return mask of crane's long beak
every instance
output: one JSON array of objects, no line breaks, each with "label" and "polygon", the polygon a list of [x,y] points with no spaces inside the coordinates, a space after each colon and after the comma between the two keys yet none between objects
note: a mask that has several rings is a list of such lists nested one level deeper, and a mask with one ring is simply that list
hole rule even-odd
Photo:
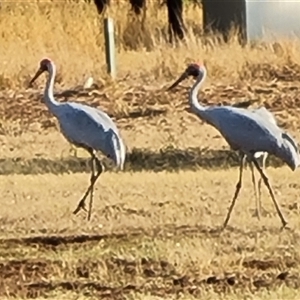
[{"label": "crane's long beak", "polygon": [[188,78],[189,74],[185,71],[171,86],[167,89],[168,91],[172,89],[179,84],[179,83],[187,78]]},{"label": "crane's long beak", "polygon": [[39,68],[35,75],[30,81],[29,83],[29,87],[32,87],[33,82],[44,72],[44,70],[40,68],[40,70]]}]

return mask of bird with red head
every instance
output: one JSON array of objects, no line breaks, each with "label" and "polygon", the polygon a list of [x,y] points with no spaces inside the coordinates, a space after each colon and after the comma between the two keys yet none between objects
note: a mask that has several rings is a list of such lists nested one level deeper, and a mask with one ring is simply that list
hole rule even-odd
[{"label": "bird with red head", "polygon": [[42,74],[47,71],[48,73],[49,71],[50,66],[51,68],[51,60],[47,58],[45,58],[41,60],[40,63],[39,69],[37,71],[34,77],[30,80],[29,85],[29,87],[32,87],[33,84],[36,79]]},{"label": "bird with red head", "polygon": [[203,63],[190,63],[180,77],[166,90],[170,90],[177,86],[179,83],[191,76],[195,78],[200,77],[198,76],[205,75],[206,73],[206,69]]}]

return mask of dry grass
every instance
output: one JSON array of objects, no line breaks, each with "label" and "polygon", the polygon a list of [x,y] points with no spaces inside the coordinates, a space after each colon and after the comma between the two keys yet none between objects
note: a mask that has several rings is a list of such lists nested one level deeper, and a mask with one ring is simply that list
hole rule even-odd
[{"label": "dry grass", "polygon": [[[237,178],[237,169],[228,170],[168,173],[139,172],[105,173],[97,186],[92,222],[88,223],[82,215],[76,217],[71,214],[88,182],[88,174],[27,176],[19,175],[1,176],[0,193],[2,197],[0,235],[2,239],[0,245],[0,299],[16,298],[57,299],[187,299],[297,299],[300,281],[299,272],[299,213],[297,176],[284,167],[280,170],[271,168],[268,172],[291,229],[280,232],[280,221],[265,190],[263,196],[263,205],[267,212],[259,223],[253,216],[254,204],[250,175],[246,175],[242,194],[238,202],[228,229],[221,234],[213,230],[223,223]],[[186,43],[175,46],[166,44],[166,10],[152,4],[148,7],[146,23],[143,28],[141,22],[126,12],[130,9],[124,1],[119,6],[115,5],[106,13],[115,19],[117,48],[118,78],[116,83],[109,81],[105,71],[102,21],[93,5],[81,3],[16,3],[2,1],[0,12],[0,89],[0,121],[1,169],[6,159],[15,159],[21,165],[24,159],[40,158],[57,159],[70,156],[70,147],[55,129],[55,123],[40,100],[38,91],[25,91],[25,84],[35,71],[41,58],[49,55],[57,64],[59,73],[56,89],[61,91],[81,84],[91,75],[100,87],[71,96],[77,101],[87,102],[102,108],[116,119],[130,152],[134,147],[158,151],[168,145],[183,149],[198,147],[219,150],[227,146],[216,131],[186,112],[186,89],[168,95],[161,88],[180,74],[187,62],[205,60],[209,71],[209,78],[202,99],[205,104],[232,103],[248,98],[264,104],[276,113],[281,125],[292,130],[294,135],[299,139],[299,115],[300,41],[283,41],[279,43],[241,47],[234,36],[229,44],[217,44],[217,37],[200,37],[201,8],[185,7],[185,19],[190,30]],[[37,240],[25,239],[33,236],[41,236]],[[42,86],[44,80],[39,80],[37,85]],[[162,158],[157,164],[165,164]]]},{"label": "dry grass", "polygon": [[[188,172],[171,173],[163,172],[159,173],[145,172],[131,173],[105,173],[97,186],[94,215],[91,223],[83,221],[85,216],[80,217],[72,216],[71,212],[87,185],[89,174],[24,176],[18,175],[2,176],[1,194],[8,200],[1,213],[3,230],[2,234],[15,236],[18,232],[23,235],[29,230],[37,234],[43,232],[48,234],[68,232],[73,234],[83,232],[91,232],[96,233],[100,230],[107,233],[121,230],[125,227],[142,227],[151,229],[156,226],[171,224],[175,226],[187,225],[192,226],[199,225],[211,228],[218,226],[222,223],[229,200],[232,196],[237,178],[237,168],[232,170]],[[253,224],[250,211],[241,208],[248,205],[250,210],[254,209],[253,195],[250,178],[250,173],[245,178],[245,190],[235,212],[236,217],[233,223],[243,230],[250,230],[259,229],[264,225],[270,228],[279,228],[280,222],[276,215],[263,219],[261,224]],[[294,205],[297,193],[297,175],[293,175],[286,167],[281,170],[281,178],[277,180],[278,170],[271,168],[269,172],[276,191],[284,193],[280,198],[283,206]],[[264,205],[271,214],[274,210],[271,202],[265,195]],[[292,217],[298,211],[291,210]],[[297,218],[292,218],[291,222],[297,222]],[[13,210],[17,205],[18,211]],[[30,210],[31,205],[35,210]],[[297,228],[298,223],[294,223]],[[114,182],[118,182],[117,186]]]},{"label": "dry grass", "polygon": [[[149,230],[158,226],[164,226],[168,224],[176,226],[202,226],[206,228],[215,228],[221,224],[234,190],[237,177],[238,169],[234,168],[230,170],[220,170],[216,171],[204,170],[197,172],[188,172],[170,173],[166,172],[104,173],[97,186],[94,215],[92,222],[85,222],[85,216],[77,217],[71,214],[89,181],[89,174],[25,176],[19,175],[1,176],[1,183],[0,192],[7,200],[1,212],[1,237],[17,237],[18,233],[22,236],[28,234],[56,234],[65,232],[69,234],[92,233],[108,233],[121,231],[127,228],[142,227]],[[271,230],[279,229],[280,221],[275,213],[272,203],[264,190],[264,207],[270,213],[269,217],[264,217],[261,223],[253,222],[251,215],[254,211],[254,203],[249,171],[245,176],[245,184],[241,198],[237,205],[231,224],[245,232],[259,230],[264,226]],[[287,167],[282,167],[279,179],[277,169],[269,168],[268,172],[276,192],[293,229],[299,227],[297,197],[298,190],[297,174],[293,174]]]},{"label": "dry grass", "polygon": [[[86,77],[91,75],[98,79],[105,77],[104,39],[102,28],[102,18],[98,16],[94,5],[83,3],[35,3],[19,4],[4,2],[1,12],[1,42],[8,46],[0,52],[2,58],[1,69],[3,76],[8,79],[10,84],[21,84],[35,69],[40,59],[45,56],[49,56],[57,62],[59,68],[61,80],[68,85],[81,83]],[[114,18],[116,30],[117,56],[120,78],[127,74],[134,75],[133,79],[142,76],[145,80],[151,73],[151,79],[171,70],[165,70],[161,64],[164,60],[161,56],[167,46],[163,39],[166,30],[165,9],[159,9],[158,5],[150,6],[148,14],[150,20],[146,22],[143,33],[141,22],[131,15],[126,15],[129,10],[129,5],[125,1],[119,5],[114,5],[106,14]],[[197,20],[201,15],[198,8]],[[171,54],[175,51],[168,47]],[[169,59],[166,64],[173,61]],[[187,11],[192,12],[192,7]]]},{"label": "dry grass", "polygon": [[[200,295],[208,300],[222,299],[227,300],[239,300],[242,296],[246,299],[253,300],[280,299],[287,299],[296,300],[298,299],[298,295],[297,291],[294,291],[286,288],[282,288],[279,293],[274,293],[273,291],[263,292],[258,292],[254,297],[251,293],[247,293],[225,296],[227,295],[221,295],[221,296],[217,293],[209,291],[208,292],[204,292]],[[99,299],[98,296],[90,296],[92,295],[84,296],[79,296],[74,292],[68,293],[62,292],[64,293],[56,293],[49,299],[58,300],[86,300]],[[137,293],[133,293],[128,295],[128,296],[124,298],[129,300],[133,299],[140,300],[162,300],[166,298],[159,296],[146,295]],[[179,296],[168,296],[168,299],[173,300],[179,298],[183,300],[194,300],[199,298],[189,295],[181,295]],[[39,297],[35,300],[43,300],[46,298]],[[17,300],[20,300],[24,298],[14,298]]]},{"label": "dry grass", "polygon": [[[72,290],[82,296],[107,296],[111,299],[139,298],[143,296],[164,298],[175,297],[179,294],[188,299],[205,295],[209,299],[216,297],[238,297],[247,294],[250,299],[268,299],[272,296],[296,298],[294,289],[299,285],[299,217],[297,179],[283,167],[280,180],[276,178],[277,170],[269,169],[270,175],[283,210],[290,223],[291,229],[280,232],[280,222],[265,191],[263,195],[263,206],[267,213],[259,223],[252,215],[254,210],[253,194],[249,172],[245,178],[245,184],[228,229],[221,234],[215,231],[223,222],[234,188],[238,170],[214,172],[210,171],[169,173],[139,173],[105,174],[97,186],[94,211],[91,223],[84,221],[84,215],[72,217],[71,212],[87,183],[87,175],[43,176],[6,176],[1,178],[0,192],[6,200],[1,209],[1,242],[0,253],[4,264],[0,262],[1,275],[11,274],[1,279],[0,294],[4,293],[23,297],[48,296],[54,299],[62,291]],[[54,235],[71,237],[63,240],[46,237]],[[76,241],[70,235],[89,235]],[[24,237],[40,236],[39,240],[24,239]],[[18,290],[15,285],[16,278],[20,278]],[[288,272],[286,279],[283,272]]]},{"label": "dry grass", "polygon": [[[167,25],[166,20],[166,8],[153,4],[148,5],[146,23],[142,26],[141,22],[129,13],[129,4],[123,1],[118,5],[113,5],[106,13],[115,19],[117,47],[117,55],[119,78],[129,75],[128,84],[162,81],[172,77],[182,70],[188,61],[203,60],[207,62],[211,80],[234,81],[246,78],[252,79],[254,70],[250,66],[263,64],[274,66],[281,66],[299,62],[298,54],[300,46],[299,41],[284,41],[275,47],[271,45],[241,48],[233,37],[232,42],[226,45],[215,44],[216,39],[212,37],[201,41],[201,20],[202,16],[200,7],[187,6],[185,10],[185,20],[190,31],[186,44],[176,47],[172,47],[165,42]],[[6,46],[0,49],[1,60],[0,64],[1,76],[7,79],[7,86],[22,86],[25,79],[32,75],[42,57],[49,56],[57,63],[60,75],[60,81],[68,86],[82,83],[90,74],[96,79],[105,78],[104,41],[102,29],[102,19],[97,16],[96,8],[92,4],[59,2],[28,3],[24,2],[19,4],[3,1],[0,13],[0,36],[1,44]]]},{"label": "dry grass", "polygon": [[[187,62],[205,60],[209,71],[209,77],[205,87],[205,95],[201,95],[203,103],[232,103],[246,99],[256,100],[258,104],[264,104],[275,112],[284,126],[295,130],[299,128],[298,118],[300,65],[299,54],[300,44],[298,40],[270,44],[241,47],[237,42],[234,34],[229,44],[217,44],[217,37],[201,37],[201,11],[200,7],[186,6],[184,14],[189,32],[185,43],[175,46],[166,43],[166,8],[153,4],[149,5],[145,24],[129,13],[129,5],[124,1],[111,7],[105,14],[115,19],[117,47],[118,77],[117,82],[111,82],[107,77],[105,67],[102,18],[97,15],[95,5],[84,3],[50,2],[37,3],[32,2],[13,3],[5,0],[1,3],[0,18],[0,41],[3,46],[0,50],[0,88],[5,90],[0,93],[0,132],[7,137],[12,137],[35,131],[38,135],[54,126],[54,122],[44,105],[40,100],[40,94],[32,90],[25,92],[25,85],[36,70],[41,59],[46,56],[53,58],[58,67],[58,74],[56,90],[65,90],[84,83],[92,75],[99,87],[93,91],[69,97],[76,100],[89,103],[102,108],[115,118],[125,135],[143,132],[143,127],[148,127],[152,133],[154,126],[163,132],[169,132],[170,142],[179,143],[178,130],[184,131],[184,120],[188,114],[176,115],[171,119],[175,109],[181,112],[186,106],[186,90],[176,93],[165,93],[162,88],[181,73]],[[166,142],[165,137],[159,143],[153,134],[146,146],[161,145]],[[170,111],[169,117],[143,118],[152,114],[162,115]],[[145,144],[141,139],[135,139],[136,145]],[[42,78],[36,84],[41,87],[45,83]],[[70,99],[61,95],[58,100]],[[144,117],[137,122],[136,117]],[[173,132],[172,126],[176,127]]]}]

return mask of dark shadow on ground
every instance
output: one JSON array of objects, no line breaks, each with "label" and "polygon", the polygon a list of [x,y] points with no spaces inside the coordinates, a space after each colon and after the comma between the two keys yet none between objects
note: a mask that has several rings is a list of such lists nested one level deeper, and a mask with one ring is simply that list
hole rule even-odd
[{"label": "dark shadow on ground", "polygon": [[[125,166],[125,171],[134,171],[151,170],[157,172],[164,170],[170,171],[207,169],[221,169],[238,166],[238,156],[235,152],[227,150],[212,150],[196,148],[178,149],[171,146],[156,152],[145,149],[133,149],[132,152],[127,154]],[[43,174],[47,173],[58,174],[69,173],[90,172],[89,164],[89,160],[84,158],[70,157],[58,159],[34,158],[30,159],[16,158],[10,158],[0,159],[0,175],[19,174]],[[267,164],[276,167],[282,166],[282,162],[271,156],[267,160]],[[107,158],[103,162],[107,170],[114,170],[113,165]]]}]

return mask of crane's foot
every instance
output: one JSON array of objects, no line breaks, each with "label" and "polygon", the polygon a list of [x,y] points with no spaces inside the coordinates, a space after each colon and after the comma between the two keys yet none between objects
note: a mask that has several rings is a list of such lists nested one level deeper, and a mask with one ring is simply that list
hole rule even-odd
[{"label": "crane's foot", "polygon": [[286,220],[282,220],[282,225],[281,230],[286,229],[291,229],[287,226],[288,224],[288,222]]},{"label": "crane's foot", "polygon": [[78,204],[77,208],[73,211],[73,214],[77,214],[80,210],[85,210],[83,211],[87,212],[87,210],[85,206],[85,199],[82,199]]},{"label": "crane's foot", "polygon": [[261,211],[257,209],[256,208],[252,216],[255,217],[260,221],[261,219]]},{"label": "crane's foot", "polygon": [[260,209],[255,208],[253,214],[252,212],[252,217],[256,217],[260,220],[264,217],[266,217],[270,215],[270,211],[269,213],[265,208],[261,207],[260,208]]}]

